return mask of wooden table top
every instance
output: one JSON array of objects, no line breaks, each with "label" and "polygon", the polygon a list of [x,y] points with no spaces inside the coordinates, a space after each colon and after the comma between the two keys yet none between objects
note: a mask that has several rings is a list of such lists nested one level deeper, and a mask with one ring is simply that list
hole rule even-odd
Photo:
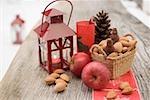
[{"label": "wooden table top", "polygon": [[[53,91],[53,86],[46,86],[43,81],[47,74],[40,66],[39,68],[38,57],[38,47],[37,43],[38,43],[36,34],[32,30],[20,48],[12,62],[6,74],[2,80],[0,84],[0,100],[91,100],[92,98],[92,90],[88,88],[83,84],[81,80],[73,76],[69,73],[71,78],[71,82],[67,88],[63,93],[57,94]],[[74,6],[74,10],[70,26],[74,28],[75,30],[75,22],[79,20],[86,19],[88,19],[99,11],[103,9],[109,12],[110,17],[112,20],[112,26],[117,27],[119,32],[119,34],[123,34],[127,32],[133,32],[138,41],[137,51],[135,59],[132,68],[135,74],[137,81],[142,97],[144,100],[148,100],[150,97],[150,42],[150,29],[144,25],[137,19],[128,13],[119,0],[84,0],[79,2],[74,0],[73,2]],[[65,8],[61,8],[65,11],[69,10]]]}]

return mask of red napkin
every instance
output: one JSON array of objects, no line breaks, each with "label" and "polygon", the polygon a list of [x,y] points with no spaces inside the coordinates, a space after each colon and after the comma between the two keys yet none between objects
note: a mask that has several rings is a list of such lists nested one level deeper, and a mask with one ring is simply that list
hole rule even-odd
[{"label": "red napkin", "polygon": [[[118,94],[116,99],[114,100],[141,100],[141,96],[139,90],[138,85],[137,85],[135,77],[131,69],[129,72],[119,78],[115,80],[111,80],[107,86],[105,87],[107,88],[100,91],[96,90],[93,90],[92,97],[94,98],[91,100],[106,100],[105,95],[106,97],[106,95],[109,90],[110,89],[114,89],[117,93]],[[118,88],[119,85],[117,85],[121,82],[125,82],[125,81],[130,83],[130,84],[134,91],[133,91],[131,95],[122,95],[120,90]]]}]

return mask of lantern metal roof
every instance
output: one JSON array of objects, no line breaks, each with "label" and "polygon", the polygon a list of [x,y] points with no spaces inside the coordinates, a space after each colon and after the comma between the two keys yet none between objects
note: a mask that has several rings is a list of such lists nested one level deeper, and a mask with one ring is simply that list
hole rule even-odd
[{"label": "lantern metal roof", "polygon": [[69,27],[64,23],[60,23],[50,24],[48,22],[44,22],[43,25],[42,32],[41,29],[42,25],[38,26],[34,31],[39,35],[37,36],[44,38],[42,39],[46,41],[51,40],[61,38],[75,35],[75,32]]},{"label": "lantern metal roof", "polygon": [[21,19],[19,15],[16,15],[15,21],[14,19],[13,22],[11,24],[12,26],[16,25],[20,25],[21,27],[22,23],[23,25],[25,21],[22,19]]},{"label": "lantern metal roof", "polygon": [[50,17],[61,15],[65,14],[64,13],[54,8],[50,9],[44,12],[41,13],[46,16],[52,16]]}]

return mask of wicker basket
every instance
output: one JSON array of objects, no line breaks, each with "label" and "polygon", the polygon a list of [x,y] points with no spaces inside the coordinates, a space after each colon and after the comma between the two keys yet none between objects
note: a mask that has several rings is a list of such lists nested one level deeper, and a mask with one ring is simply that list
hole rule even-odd
[{"label": "wicker basket", "polygon": [[102,50],[103,56],[99,54],[95,53],[92,52],[93,47],[97,46],[95,45],[94,44],[92,48],[91,46],[90,53],[91,51],[91,56],[94,61],[98,61],[104,63],[108,65],[108,69],[110,70],[111,74],[111,79],[115,79],[128,72],[129,71],[133,61],[136,50],[134,47],[134,49],[123,54],[119,56],[115,57],[105,57],[107,56],[105,52],[103,51]]}]

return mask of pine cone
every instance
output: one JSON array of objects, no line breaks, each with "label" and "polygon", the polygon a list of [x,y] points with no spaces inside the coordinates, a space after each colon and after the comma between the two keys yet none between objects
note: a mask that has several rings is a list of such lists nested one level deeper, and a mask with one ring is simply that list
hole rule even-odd
[{"label": "pine cone", "polygon": [[108,13],[107,13],[102,10],[102,11],[97,14],[96,13],[96,17],[94,17],[94,21],[96,22],[95,33],[96,33],[95,38],[95,43],[98,43],[103,40],[108,38],[110,35],[110,30],[111,32],[110,25],[111,20],[107,19],[109,18]]}]

